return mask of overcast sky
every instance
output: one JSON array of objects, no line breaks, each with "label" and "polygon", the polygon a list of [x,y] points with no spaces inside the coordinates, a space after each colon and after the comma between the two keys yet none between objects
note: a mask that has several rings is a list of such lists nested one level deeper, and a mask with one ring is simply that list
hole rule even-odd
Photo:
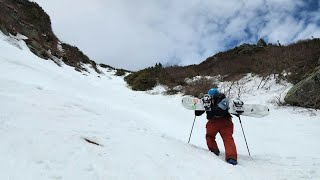
[{"label": "overcast sky", "polygon": [[218,52],[232,48],[242,43],[256,43],[260,36],[270,43],[276,43],[278,39],[282,45],[294,42],[300,39],[320,37],[320,0],[192,0],[62,0],[34,0],[48,13],[51,18],[54,32],[61,41],[77,46],[94,61],[110,65],[117,68],[123,68],[131,70],[136,70],[151,66],[160,61],[164,65],[182,65],[197,64]]}]

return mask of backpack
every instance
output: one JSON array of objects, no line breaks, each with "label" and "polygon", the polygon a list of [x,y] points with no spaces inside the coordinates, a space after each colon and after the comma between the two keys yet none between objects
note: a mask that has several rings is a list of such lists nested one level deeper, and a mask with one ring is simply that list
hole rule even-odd
[{"label": "backpack", "polygon": [[212,101],[211,108],[211,116],[217,117],[228,116],[230,115],[228,111],[229,109],[229,102],[225,95],[221,93],[217,93],[212,96],[211,97]]}]

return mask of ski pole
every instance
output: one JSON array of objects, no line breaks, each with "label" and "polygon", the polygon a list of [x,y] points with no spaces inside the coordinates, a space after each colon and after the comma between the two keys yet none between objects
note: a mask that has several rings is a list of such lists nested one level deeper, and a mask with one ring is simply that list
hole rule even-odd
[{"label": "ski pole", "polygon": [[241,126],[243,134],[246,144],[249,155],[251,158],[251,156],[248,145],[244,131],[241,120],[240,115],[238,115],[238,116]]},{"label": "ski pole", "polygon": [[189,137],[188,144],[190,141],[190,140],[193,129],[196,118],[196,117],[195,115],[194,119],[191,131]]}]

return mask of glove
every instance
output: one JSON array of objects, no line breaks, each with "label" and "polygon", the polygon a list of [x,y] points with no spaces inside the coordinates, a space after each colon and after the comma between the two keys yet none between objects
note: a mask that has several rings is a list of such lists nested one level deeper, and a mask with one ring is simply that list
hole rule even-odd
[{"label": "glove", "polygon": [[195,110],[195,116],[202,116],[200,115],[204,114],[205,111],[201,111]]}]

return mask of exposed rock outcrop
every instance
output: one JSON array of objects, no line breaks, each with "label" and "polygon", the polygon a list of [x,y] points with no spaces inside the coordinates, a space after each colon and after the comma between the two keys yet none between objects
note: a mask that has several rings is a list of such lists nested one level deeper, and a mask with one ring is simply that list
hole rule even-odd
[{"label": "exposed rock outcrop", "polygon": [[305,79],[301,81],[293,87],[290,89],[285,98],[285,101],[289,104],[297,106],[320,109],[320,65],[313,73]]},{"label": "exposed rock outcrop", "polygon": [[0,0],[0,30],[7,35],[11,34],[15,35],[19,33],[27,37],[25,41],[30,50],[36,55],[44,59],[60,59],[67,65],[75,67],[76,70],[81,71],[86,70],[83,66],[83,64],[90,64],[99,74],[100,72],[96,67],[96,63],[90,59],[76,47],[60,42],[58,38],[55,35],[52,30],[50,17],[44,11],[37,3],[26,0]]},{"label": "exposed rock outcrop", "polygon": [[260,38],[257,43],[257,46],[260,47],[266,47],[267,45],[267,43],[263,40],[265,39]]}]

